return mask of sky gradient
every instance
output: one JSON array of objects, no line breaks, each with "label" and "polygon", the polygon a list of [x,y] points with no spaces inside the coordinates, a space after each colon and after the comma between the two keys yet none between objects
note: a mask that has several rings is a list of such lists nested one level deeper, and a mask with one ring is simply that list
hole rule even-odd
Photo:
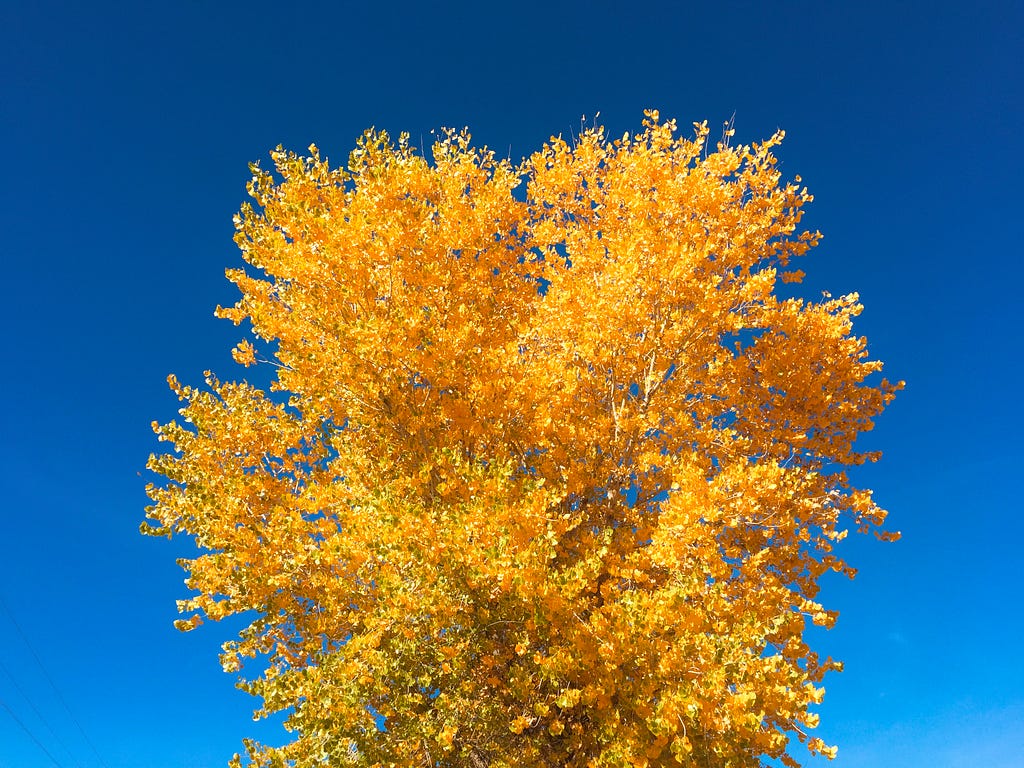
[{"label": "sky gradient", "polygon": [[159,448],[148,425],[173,418],[179,404],[165,385],[168,372],[196,385],[207,368],[227,379],[246,375],[229,357],[240,332],[211,313],[236,298],[222,271],[240,265],[231,221],[245,197],[248,165],[279,144],[301,151],[312,142],[341,164],[365,127],[377,126],[429,145],[433,128],[469,126],[475,141],[518,160],[558,133],[567,137],[597,113],[612,135],[639,129],[645,107],[688,124],[735,119],[736,140],[747,143],[787,130],[779,155],[786,178],[799,174],[815,197],[803,222],[825,239],[803,263],[806,296],[859,292],[866,309],[856,324],[890,377],[908,384],[860,447],[885,451],[884,461],[855,473],[859,484],[872,488],[903,540],[892,545],[852,536],[841,550],[860,573],[856,580],[826,579],[822,598],[842,613],[837,628],[811,636],[817,649],[846,661],[846,672],[829,676],[819,736],[841,747],[834,768],[1024,766],[1024,603],[1021,586],[1022,353],[1019,291],[1024,119],[1024,4],[1006,1],[973,7],[951,2],[765,3],[310,3],[289,8],[270,3],[70,3],[0,1],[0,139],[5,150],[5,182],[0,188],[0,257],[7,286],[0,309],[5,345],[2,359],[0,551],[6,569],[0,591],[0,768],[192,768],[223,766],[248,734],[279,741],[276,723],[252,724],[254,702],[220,671],[216,653],[238,624],[209,625],[184,636],[170,626],[185,590],[175,558],[190,554],[188,542],[142,538],[146,457]]}]

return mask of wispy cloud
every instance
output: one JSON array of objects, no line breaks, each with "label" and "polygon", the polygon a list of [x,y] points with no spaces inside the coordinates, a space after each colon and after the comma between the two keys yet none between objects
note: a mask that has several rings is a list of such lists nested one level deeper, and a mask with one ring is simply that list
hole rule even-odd
[{"label": "wispy cloud", "polygon": [[840,749],[837,759],[831,763],[822,759],[805,762],[809,768],[886,768],[980,768],[1024,768],[1024,700],[992,707],[970,702],[952,704],[939,715],[900,723],[884,729],[847,730],[839,739]]}]

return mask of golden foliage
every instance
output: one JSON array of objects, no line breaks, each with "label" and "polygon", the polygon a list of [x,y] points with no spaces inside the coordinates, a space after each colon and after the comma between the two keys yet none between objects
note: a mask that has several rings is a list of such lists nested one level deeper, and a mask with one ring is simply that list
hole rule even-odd
[{"label": "golden foliage", "polygon": [[287,710],[292,742],[278,749],[250,743],[248,761],[256,766],[758,766],[767,757],[795,764],[785,750],[792,735],[820,754],[833,750],[811,736],[824,673],[840,665],[815,654],[802,639],[807,623],[830,627],[836,617],[814,600],[822,573],[851,570],[832,550],[847,526],[876,531],[885,517],[868,492],[852,488],[842,467],[876,458],[853,447],[900,385],[868,381],[881,367],[851,331],[857,295],[812,302],[777,297],[776,281],[799,282],[803,272],[782,270],[821,236],[797,231],[808,192],[781,180],[772,151],[783,135],[752,146],[708,145],[706,123],[687,140],[651,111],[641,132],[611,141],[596,127],[571,144],[555,137],[520,166],[473,147],[466,133],[449,132],[433,146],[433,164],[382,132],[366,132],[344,170],[330,167],[313,146],[308,157],[274,151],[275,174],[253,167],[252,198],[236,219],[237,242],[253,271],[229,270],[243,297],[219,316],[251,324],[258,344],[243,341],[234,352],[238,363],[277,366],[270,392],[210,378],[200,390],[171,381],[184,421],[155,427],[175,451],[149,461],[167,483],[150,487],[149,533],[189,535],[202,552],[185,564],[194,596],[181,602],[182,629],[237,613],[255,618],[222,655],[224,670],[239,671],[245,659],[260,659],[258,674],[241,685],[264,701],[259,714]]}]

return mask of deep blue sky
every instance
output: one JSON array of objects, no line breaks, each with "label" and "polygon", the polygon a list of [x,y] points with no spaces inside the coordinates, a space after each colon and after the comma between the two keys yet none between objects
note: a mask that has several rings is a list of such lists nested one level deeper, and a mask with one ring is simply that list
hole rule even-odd
[{"label": "deep blue sky", "polygon": [[[361,130],[372,125],[425,138],[438,126],[470,126],[476,140],[518,158],[598,112],[613,135],[637,128],[647,106],[681,123],[736,121],[737,139],[749,143],[784,127],[783,171],[802,176],[816,197],[804,222],[826,235],[813,257],[803,260],[808,293],[859,291],[867,308],[858,324],[891,375],[909,384],[862,445],[887,455],[857,476],[890,509],[901,543],[848,539],[845,552],[862,573],[854,582],[828,581],[823,599],[843,612],[836,630],[814,636],[817,647],[847,661],[846,671],[829,679],[819,735],[841,746],[836,768],[1024,766],[1024,675],[1021,567],[1022,362],[1020,281],[1024,115],[1024,6],[1020,2],[694,3],[321,3],[285,7],[268,3],[62,3],[0,0],[0,134],[5,179],[0,187],[0,255],[5,285],[2,312],[0,579],[0,697],[64,767],[221,767],[250,732],[253,702],[220,671],[215,653],[230,629],[214,625],[184,636],[170,626],[184,588],[174,558],[190,551],[184,543],[141,538],[146,456],[157,447],[148,423],[173,417],[177,403],[165,387],[168,372],[196,384],[207,367],[227,378],[242,375],[228,356],[238,332],[211,312],[236,297],[222,270],[239,264],[230,218],[243,200],[248,165],[279,143],[300,151],[314,141],[335,161],[343,161]],[[0,706],[0,768],[39,768],[55,765]],[[73,716],[50,687],[32,655],[39,656]]]}]

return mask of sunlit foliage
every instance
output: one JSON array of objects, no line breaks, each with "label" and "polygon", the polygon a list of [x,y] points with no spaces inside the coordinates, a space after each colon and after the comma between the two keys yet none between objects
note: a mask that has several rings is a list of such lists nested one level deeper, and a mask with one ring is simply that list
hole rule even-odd
[{"label": "sunlit foliage", "polygon": [[861,308],[855,295],[811,301],[779,297],[776,284],[803,278],[789,263],[819,242],[819,233],[798,232],[807,190],[782,181],[773,152],[783,135],[749,146],[709,143],[706,124],[686,139],[652,110],[639,133],[611,140],[597,127],[567,142],[555,137],[520,165],[501,160],[457,131],[443,135],[428,161],[401,137],[368,131],[343,169],[332,168],[313,146],[307,158],[277,149],[272,173],[255,167],[235,237],[250,270],[228,270],[242,298],[218,314],[254,331],[234,352],[239,364],[274,366],[270,391],[208,377],[205,388],[170,383],[183,403],[180,422],[154,427],[175,449],[149,462],[165,482],[150,487],[149,533],[191,536],[201,552],[185,565],[193,596],[181,602],[183,629],[238,613],[252,622],[221,655],[225,671],[254,667],[241,686],[262,699],[261,714],[286,710],[293,741],[277,749],[249,742],[246,761],[257,766],[759,766],[772,757],[794,764],[786,749],[794,736],[816,754],[835,751],[812,736],[824,673],[840,665],[817,655],[803,640],[807,625],[831,626],[836,617],[816,601],[819,578],[827,571],[853,572],[832,550],[850,527],[888,537],[870,492],[853,488],[843,468],[877,458],[853,446],[899,387],[881,379],[851,321]]}]

